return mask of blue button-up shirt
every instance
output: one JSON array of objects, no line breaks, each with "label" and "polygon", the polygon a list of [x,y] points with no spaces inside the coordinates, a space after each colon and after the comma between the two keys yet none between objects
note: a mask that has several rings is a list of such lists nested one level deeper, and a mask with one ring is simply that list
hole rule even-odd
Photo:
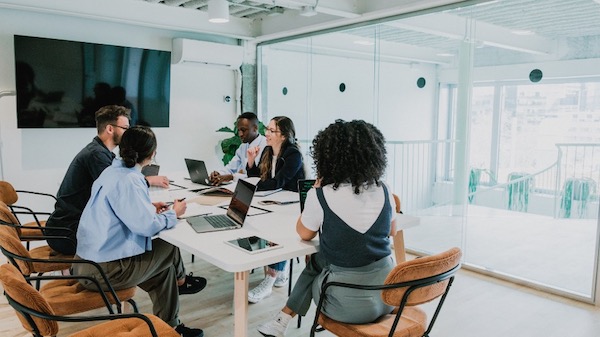
[{"label": "blue button-up shirt", "polygon": [[152,236],[164,229],[172,228],[177,222],[176,213],[172,210],[158,214],[150,199],[148,187],[139,167],[127,168],[120,159],[115,159],[110,167],[105,170],[93,184],[90,198],[81,217],[77,234],[77,256],[97,262],[112,261],[141,254],[152,249]]}]

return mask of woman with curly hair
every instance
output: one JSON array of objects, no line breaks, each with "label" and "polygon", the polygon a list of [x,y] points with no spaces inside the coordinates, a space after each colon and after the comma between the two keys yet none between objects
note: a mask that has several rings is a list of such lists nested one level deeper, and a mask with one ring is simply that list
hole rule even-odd
[{"label": "woman with curly hair", "polygon": [[[311,300],[318,301],[322,284],[324,280],[369,285],[381,284],[394,266],[388,237],[395,233],[394,199],[388,187],[380,180],[384,173],[387,161],[384,137],[378,129],[371,124],[358,120],[347,122],[339,120],[317,134],[312,144],[311,153],[317,173],[315,187],[308,192],[304,210],[297,222],[297,231],[302,240],[311,240],[319,233],[320,251],[310,256],[285,306],[273,319],[257,328],[263,336],[283,336],[291,318],[297,314],[303,315],[307,313]],[[338,321],[357,324],[371,322],[393,309],[383,302],[379,293],[354,289],[334,288],[329,291],[322,310],[328,317]]]},{"label": "woman with curly hair", "polygon": [[[249,177],[260,177],[256,189],[260,191],[273,190],[281,188],[286,190],[297,191],[297,180],[305,178],[303,158],[296,142],[294,124],[290,118],[283,116],[278,116],[271,119],[267,127],[265,136],[267,145],[264,149],[258,165],[255,165],[255,159],[260,151],[260,147],[249,148],[247,152],[247,173]],[[281,287],[288,284],[287,261],[282,261],[268,266],[265,277],[261,283],[248,292],[248,301],[255,304],[271,294],[273,287]]]}]

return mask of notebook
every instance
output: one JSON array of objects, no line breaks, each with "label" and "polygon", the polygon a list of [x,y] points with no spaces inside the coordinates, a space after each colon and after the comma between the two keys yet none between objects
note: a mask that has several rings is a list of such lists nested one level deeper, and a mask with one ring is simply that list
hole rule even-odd
[{"label": "notebook", "polygon": [[298,180],[298,192],[301,212],[303,211],[307,194],[308,191],[312,188],[316,181],[315,179],[301,179],[303,180]]},{"label": "notebook", "polygon": [[145,176],[157,176],[159,172],[160,167],[159,165],[151,164],[150,164],[143,167],[142,168],[141,173]]},{"label": "notebook", "polygon": [[249,211],[252,200],[255,192],[256,186],[242,179],[238,180],[238,181],[226,214],[222,215],[205,215],[190,217],[185,219],[197,233],[201,233],[241,228]]},{"label": "notebook", "polygon": [[197,160],[185,158],[185,162],[190,176],[191,181],[195,183],[204,185],[211,186],[209,179],[209,175],[204,162],[200,160]]}]

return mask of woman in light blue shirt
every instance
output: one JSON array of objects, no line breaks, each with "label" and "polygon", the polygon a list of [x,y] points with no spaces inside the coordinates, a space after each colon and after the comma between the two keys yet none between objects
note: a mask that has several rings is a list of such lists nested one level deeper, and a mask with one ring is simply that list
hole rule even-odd
[{"label": "woman in light blue shirt", "polygon": [[[207,279],[186,275],[178,248],[159,239],[153,241],[152,237],[162,230],[174,227],[177,222],[177,216],[184,214],[186,207],[186,202],[175,200],[171,209],[165,202],[152,203],[149,196],[149,188],[140,169],[151,162],[157,147],[156,137],[151,129],[146,127],[132,127],[123,134],[120,145],[120,159],[115,159],[110,167],[104,170],[93,185],[90,198],[82,213],[77,234],[77,257],[98,262],[107,275],[112,286],[117,290],[137,286],[148,292],[153,304],[153,313],[175,328],[177,332],[186,337],[203,337],[202,329],[189,328],[180,323],[178,316],[179,304],[178,295],[196,293],[205,287]],[[73,264],[73,274],[91,276],[102,281],[93,265]],[[95,290],[90,281],[81,280],[82,285],[91,290]]]}]

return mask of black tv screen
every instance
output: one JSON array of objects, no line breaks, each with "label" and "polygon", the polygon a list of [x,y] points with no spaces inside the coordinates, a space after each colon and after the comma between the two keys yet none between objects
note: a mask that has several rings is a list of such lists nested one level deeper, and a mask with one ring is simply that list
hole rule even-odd
[{"label": "black tv screen", "polygon": [[17,103],[17,122],[19,128],[52,128],[95,127],[94,113],[101,107],[112,104],[121,105],[131,109],[131,125],[145,125],[155,127],[169,127],[170,71],[170,51],[164,51],[42,38],[14,35],[14,42]]}]

